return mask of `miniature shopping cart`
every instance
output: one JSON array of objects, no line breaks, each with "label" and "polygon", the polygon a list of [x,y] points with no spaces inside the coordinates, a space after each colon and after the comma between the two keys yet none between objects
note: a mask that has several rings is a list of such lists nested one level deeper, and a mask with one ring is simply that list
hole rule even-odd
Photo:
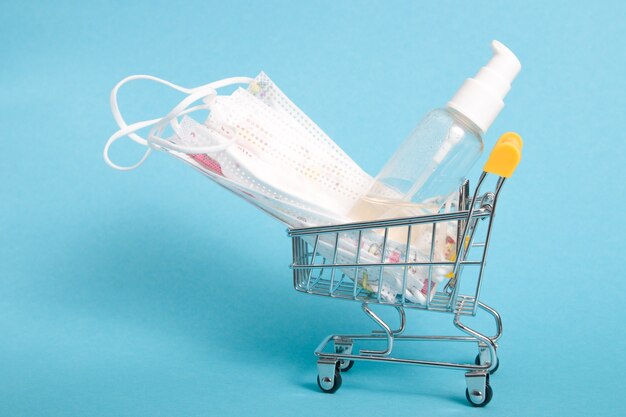
[{"label": "miniature shopping cart", "polygon": [[[481,407],[490,401],[493,394],[489,378],[498,368],[497,342],[502,333],[501,319],[497,311],[480,301],[480,295],[486,258],[499,194],[506,178],[512,175],[521,158],[522,142],[518,135],[511,133],[502,136],[494,148],[472,195],[467,180],[461,188],[455,210],[450,212],[417,217],[295,229],[287,233],[292,238],[294,287],[299,292],[361,302],[363,311],[381,328],[369,334],[328,335],[316,350],[319,388],[324,392],[333,393],[342,385],[341,372],[348,371],[356,361],[376,361],[465,370],[466,396],[471,405]],[[476,343],[478,352],[474,363],[441,362],[393,356],[395,342],[447,341]],[[454,326],[465,334],[445,336],[421,335],[405,335],[406,319],[405,309],[444,312],[452,315]],[[446,227],[449,231],[451,223],[457,235],[454,244],[455,260],[441,260],[434,257],[437,228]],[[494,317],[496,330],[495,335],[488,336],[469,327],[461,321],[464,316],[475,316],[479,309]],[[429,256],[424,259],[411,259],[412,233],[422,232],[426,229],[430,230]],[[395,330],[371,309],[374,304],[394,306],[399,315],[400,326]],[[406,290],[415,271],[426,271],[422,301],[409,296]],[[392,244],[391,236],[407,237],[402,256],[390,256],[387,246]],[[373,236],[380,236],[378,258],[363,255],[368,246],[363,242]],[[401,285],[402,291],[394,297],[385,294],[385,280],[399,278],[395,286]],[[481,189],[490,173],[498,178],[492,191],[481,193]],[[360,344],[386,343],[385,349],[353,349],[355,340]],[[446,279],[437,284],[433,271],[442,267],[451,271]],[[354,251],[346,250],[345,242],[353,242]]]}]

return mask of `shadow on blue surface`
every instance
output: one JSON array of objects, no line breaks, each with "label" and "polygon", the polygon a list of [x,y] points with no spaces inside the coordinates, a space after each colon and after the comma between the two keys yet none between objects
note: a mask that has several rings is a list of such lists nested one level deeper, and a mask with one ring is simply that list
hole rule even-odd
[{"label": "shadow on blue surface", "polygon": [[[106,320],[114,317],[171,337],[181,338],[201,349],[218,349],[226,354],[245,356],[246,361],[273,363],[282,367],[281,361],[274,361],[278,350],[282,359],[299,364],[313,357],[302,358],[302,352],[310,353],[342,310],[333,301],[329,304],[316,297],[304,297],[294,291],[291,285],[291,272],[287,267],[291,255],[289,241],[277,227],[277,234],[268,236],[268,244],[235,246],[238,237],[242,242],[246,237],[240,236],[226,240],[218,237],[209,224],[204,231],[184,219],[154,218],[144,221],[141,216],[129,215],[108,218],[108,222],[96,228],[106,230],[106,239],[101,239],[99,230],[73,234],[69,247],[82,247],[81,251],[64,251],[65,258],[54,258],[46,269],[68,272],[55,278],[55,290],[63,294],[59,300],[62,308],[88,312]],[[340,315],[342,325],[361,328],[364,320],[356,315]],[[281,250],[271,249],[276,243]]]}]

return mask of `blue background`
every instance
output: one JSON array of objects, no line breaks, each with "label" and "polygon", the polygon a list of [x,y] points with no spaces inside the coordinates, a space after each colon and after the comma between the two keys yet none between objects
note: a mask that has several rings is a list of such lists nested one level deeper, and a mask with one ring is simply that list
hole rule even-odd
[{"label": "blue background", "polygon": [[[20,2],[4,3],[0,12],[0,111],[3,127],[0,172],[0,416],[408,415],[624,415],[625,362],[623,250],[624,163],[625,55],[625,2],[524,1],[512,2],[218,2]],[[485,138],[489,147],[502,131],[518,130],[525,139],[524,161],[502,194],[483,299],[501,311],[506,329],[500,348],[501,368],[492,380],[494,399],[485,410],[465,405],[463,374],[455,371],[359,363],[344,379],[343,388],[332,397],[318,392],[313,349],[328,332],[367,331],[371,327],[357,304],[304,296],[291,289],[290,246],[284,227],[165,154],[156,154],[134,173],[115,172],[103,163],[101,153],[106,138],[117,129],[107,104],[110,88],[125,75],[147,72],[190,87],[232,75],[255,75],[262,69],[366,170],[375,174],[425,112],[446,102],[466,77],[473,75],[490,57],[489,41],[499,39],[518,55],[524,67],[506,101],[506,107]],[[147,83],[138,83],[122,93],[122,109],[131,121],[161,115],[181,97]],[[431,332],[451,330],[450,315],[412,314],[411,330]],[[131,144],[117,147],[112,156],[129,163],[142,151]],[[418,354],[446,357],[447,347],[420,345]],[[474,353],[449,349],[452,359],[471,358]]]}]

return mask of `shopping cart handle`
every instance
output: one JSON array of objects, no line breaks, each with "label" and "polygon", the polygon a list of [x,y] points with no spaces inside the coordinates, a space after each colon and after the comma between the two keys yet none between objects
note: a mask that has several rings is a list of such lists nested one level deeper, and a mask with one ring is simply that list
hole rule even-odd
[{"label": "shopping cart handle", "polygon": [[521,159],[523,143],[522,139],[516,132],[507,132],[500,137],[493,149],[483,169],[485,172],[507,178],[512,176]]}]

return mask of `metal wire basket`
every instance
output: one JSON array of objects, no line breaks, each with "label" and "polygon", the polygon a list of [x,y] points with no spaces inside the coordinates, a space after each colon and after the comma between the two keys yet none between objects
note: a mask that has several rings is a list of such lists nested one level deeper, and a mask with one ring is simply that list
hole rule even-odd
[{"label": "metal wire basket", "polygon": [[[388,362],[465,370],[467,399],[473,406],[484,406],[491,400],[493,393],[488,376],[498,369],[497,342],[502,333],[502,321],[496,310],[481,302],[480,297],[486,261],[499,194],[506,178],[511,176],[521,158],[522,141],[516,134],[504,134],[496,144],[472,194],[467,180],[460,189],[458,201],[453,212],[424,216],[288,230],[288,234],[292,239],[294,289],[304,293],[360,302],[362,309],[380,328],[370,334],[328,335],[314,351],[318,358],[318,385],[322,391],[333,394],[342,384],[341,372],[349,370],[356,361]],[[416,341],[448,341],[477,343],[478,355],[473,363],[442,362],[392,356],[395,342],[411,342]],[[432,335],[405,335],[406,321],[405,309],[433,311],[452,314],[454,326],[465,334],[442,336]],[[437,259],[435,250],[438,228],[449,228],[452,223],[456,228],[455,254],[451,259]],[[489,314],[495,320],[496,334],[488,336],[462,323],[462,316],[475,316],[479,309]],[[374,304],[393,306],[399,314],[400,326],[395,330],[371,309]],[[417,245],[414,238],[416,234],[429,236],[425,257],[413,256],[412,247]],[[355,343],[386,342],[385,350],[363,349],[352,351]],[[480,193],[489,174],[496,176],[497,180],[491,191]],[[399,293],[385,293],[385,280],[394,282]],[[377,239],[376,250],[365,255],[363,248]],[[446,267],[449,272],[443,282],[434,272]],[[398,251],[397,236],[403,236],[403,244]],[[420,286],[415,287],[416,276],[421,277]],[[412,293],[408,289],[412,286],[419,290]],[[424,243],[419,249],[424,253]]]}]

